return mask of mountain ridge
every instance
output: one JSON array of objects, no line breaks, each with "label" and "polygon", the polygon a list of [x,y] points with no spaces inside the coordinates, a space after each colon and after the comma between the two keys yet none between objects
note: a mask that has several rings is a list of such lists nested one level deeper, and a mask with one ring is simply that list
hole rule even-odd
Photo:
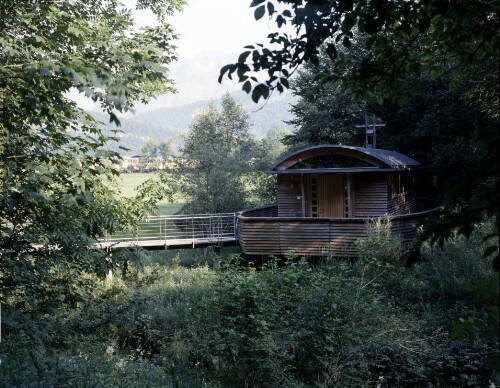
[{"label": "mountain ridge", "polygon": [[[218,106],[221,98],[202,101],[196,101],[188,104],[172,107],[166,107],[140,113],[133,116],[120,116],[121,125],[118,129],[122,132],[119,136],[120,140],[118,146],[127,147],[128,151],[119,151],[123,155],[140,154],[141,148],[149,139],[157,143],[174,138],[178,148],[182,145],[182,136],[188,132],[190,124],[197,112],[212,103]],[[267,132],[277,126],[284,127],[293,131],[293,127],[285,123],[292,118],[289,108],[294,99],[290,96],[279,96],[283,98],[273,100],[273,98],[264,105],[259,107],[243,92],[234,92],[230,94],[242,104],[243,109],[248,113],[251,126],[250,131],[257,139],[265,136]],[[118,128],[113,124],[107,124],[103,129],[108,133]],[[105,115],[92,112],[93,116],[102,121],[107,120]]]}]

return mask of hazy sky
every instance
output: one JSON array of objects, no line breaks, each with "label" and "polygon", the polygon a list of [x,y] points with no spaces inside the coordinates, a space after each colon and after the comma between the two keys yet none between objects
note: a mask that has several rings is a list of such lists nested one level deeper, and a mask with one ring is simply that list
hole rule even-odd
[{"label": "hazy sky", "polygon": [[[181,59],[190,57],[197,53],[205,51],[221,51],[238,53],[242,51],[243,46],[257,42],[264,42],[267,35],[271,31],[269,22],[265,17],[256,22],[253,15],[254,9],[249,7],[251,0],[189,0],[182,12],[176,14],[169,20],[180,37],[177,42],[179,55]],[[140,24],[146,24],[154,22],[154,18],[149,12],[135,12],[136,21]],[[134,0],[126,0],[126,4],[133,9]]]},{"label": "hazy sky", "polygon": [[[189,85],[189,88],[183,88],[182,80],[176,79],[176,85],[180,92],[175,95],[168,94],[150,102],[148,106],[136,105],[136,111],[150,110],[165,106],[179,105],[190,102],[189,98],[191,93],[195,95],[193,88],[203,90],[210,89],[206,94],[208,99],[215,98],[214,91],[221,95],[227,89],[241,88],[238,84],[228,86],[229,80],[225,79],[221,87],[217,82],[220,68],[228,62],[235,61],[245,45],[267,42],[266,38],[274,26],[264,17],[256,22],[254,18],[254,8],[250,7],[251,0],[189,0],[187,4],[182,11],[173,15],[168,20],[173,26],[179,38],[176,42],[179,60],[187,59],[203,52],[220,51],[235,54],[216,66],[203,66],[210,74],[201,73],[197,75],[204,78],[204,82],[200,85]],[[122,0],[123,5],[132,10],[137,25],[150,25],[155,23],[156,19],[151,11],[135,11],[136,0]],[[73,90],[67,95],[78,102],[83,108],[93,110],[101,110],[98,106]],[[170,68],[175,69],[176,62]]]}]

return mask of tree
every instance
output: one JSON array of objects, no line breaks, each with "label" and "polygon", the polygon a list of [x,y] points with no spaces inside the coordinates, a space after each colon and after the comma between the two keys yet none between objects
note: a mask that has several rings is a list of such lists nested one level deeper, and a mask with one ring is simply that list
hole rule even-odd
[{"label": "tree", "polygon": [[[361,94],[376,87],[382,96],[395,95],[395,90],[406,91],[405,80],[401,78],[402,73],[418,75],[427,71],[437,78],[456,66],[466,66],[491,56],[496,57],[500,46],[498,1],[444,3],[436,0],[389,1],[383,0],[374,2],[333,0],[308,0],[299,2],[292,0],[253,0],[252,5],[256,21],[267,15],[277,24],[278,31],[267,35],[273,50],[261,44],[247,46],[236,63],[221,68],[221,79],[226,73],[231,77],[235,72],[245,91],[252,92],[252,98],[256,101],[269,95],[269,91],[287,89],[289,76],[303,63],[319,64],[320,47],[324,45],[326,53],[333,59],[333,65],[325,75],[328,80],[344,78],[357,93]],[[359,61],[345,56],[338,48],[337,43],[350,50],[353,46],[353,40],[359,36],[366,37],[366,50]],[[262,82],[252,75],[262,71],[267,72],[266,79]],[[288,26],[294,33],[279,31],[284,26]]]},{"label": "tree", "polygon": [[[2,300],[27,310],[60,305],[62,299],[75,292],[72,274],[103,269],[104,253],[88,249],[103,233],[133,223],[133,216],[124,212],[126,208],[113,195],[108,182],[117,172],[118,155],[107,150],[107,143],[114,139],[105,137],[98,123],[66,96],[74,88],[99,103],[112,122],[119,123],[115,112],[126,110],[139,100],[145,102],[158,93],[174,90],[164,65],[176,59],[172,40],[176,38],[170,25],[164,23],[160,26],[135,29],[130,11],[123,8],[117,0],[33,1],[20,5],[14,0],[5,0],[0,3],[0,154],[2,176],[0,182],[0,236]],[[138,0],[138,7],[150,7],[160,20],[181,7],[183,0]],[[141,197],[146,206],[151,206],[147,191]],[[148,190],[154,198],[159,193]],[[145,214],[136,209],[135,214]]]},{"label": "tree", "polygon": [[319,65],[307,64],[299,71],[297,76],[291,81],[291,88],[295,96],[299,97],[298,101],[292,105],[291,111],[295,117],[288,122],[298,128],[294,133],[284,139],[284,142],[292,148],[299,148],[321,144],[342,144],[362,146],[365,141],[364,133],[356,129],[355,125],[359,124],[367,110],[367,103],[355,98],[350,91],[343,88],[340,82],[323,83],[316,77],[332,63],[325,54],[320,59]]},{"label": "tree", "polygon": [[[289,86],[289,77],[304,63],[319,64],[320,47],[323,47],[333,64],[316,77],[324,83],[341,81],[356,98],[369,95],[381,104],[389,99],[403,106],[408,97],[426,91],[412,88],[411,76],[427,75],[434,80],[448,80],[453,88],[470,74],[478,75],[476,84],[470,84],[469,94],[480,98],[477,103],[498,126],[498,110],[499,102],[498,83],[500,40],[500,8],[497,0],[479,2],[443,2],[438,0],[380,1],[307,0],[298,2],[293,0],[254,0],[252,4],[257,21],[266,15],[279,27],[289,26],[294,33],[278,31],[268,35],[271,49],[261,44],[247,46],[236,63],[226,65],[221,70],[219,79],[236,75],[244,90],[252,95],[254,102],[267,98],[274,89],[281,92]],[[443,242],[456,229],[467,235],[471,233],[471,225],[480,220],[483,215],[491,216],[499,214],[499,173],[498,130],[475,135],[475,155],[471,156],[471,166],[447,182],[444,188],[446,210],[444,221],[427,230],[431,236]],[[350,51],[354,46],[353,41],[360,38],[364,39],[366,50],[359,56],[349,56],[339,49],[339,45]],[[495,238],[488,252],[496,252],[495,269],[499,269],[498,243],[500,217],[496,218]],[[461,211],[455,211],[458,203]]]},{"label": "tree", "polygon": [[141,152],[142,158],[146,161],[147,166],[151,166],[155,168],[164,168],[169,158],[174,155],[172,141],[171,139],[167,141],[164,141],[157,145],[153,140],[148,140],[148,142],[142,147]]},{"label": "tree", "polygon": [[157,152],[158,156],[162,159],[164,164],[168,161],[169,158],[173,157],[174,153],[172,141],[172,139],[169,139],[169,140],[161,142],[157,147]]},{"label": "tree", "polygon": [[[425,184],[428,194],[436,195],[437,191],[449,177],[461,172],[475,164],[469,156],[477,157],[478,147],[476,139],[480,135],[494,132],[497,122],[479,106],[470,102],[467,93],[471,85],[478,82],[477,75],[469,75],[466,82],[455,82],[455,88],[450,88],[448,80],[433,80],[429,75],[413,76],[406,76],[406,82],[414,90],[426,90],[426,93],[408,97],[404,107],[387,100],[381,106],[364,100],[355,99],[352,92],[342,86],[340,82],[323,83],[315,77],[331,65],[331,60],[325,55],[321,55],[319,65],[306,64],[291,83],[292,90],[299,100],[291,107],[295,117],[292,122],[298,129],[290,136],[285,139],[286,144],[296,147],[301,147],[326,143],[340,143],[362,146],[366,137],[354,126],[361,123],[365,112],[376,115],[387,125],[377,133],[377,147],[399,151],[419,161],[430,173],[429,184]],[[452,72],[448,78],[454,77]]]},{"label": "tree", "polygon": [[248,114],[244,112],[241,106],[228,94],[224,94],[219,111],[213,103],[196,115],[191,124],[179,162],[181,175],[184,179],[182,190],[189,196],[189,200],[182,209],[183,212],[196,213],[215,213],[236,211],[242,209],[245,203],[244,174],[251,170],[251,162],[253,141],[249,133],[249,127]]},{"label": "tree", "polygon": [[157,148],[156,143],[152,140],[151,139],[147,141],[147,142],[141,149],[141,155],[144,160],[148,163],[150,163],[156,159],[157,155]]},{"label": "tree", "polygon": [[249,174],[251,186],[250,192],[252,199],[252,204],[258,206],[277,203],[277,175],[268,173],[271,169],[279,160],[285,156],[287,149],[284,143],[284,139],[292,135],[290,131],[279,126],[276,126],[268,132],[264,138],[256,142],[255,149],[255,160],[253,166],[253,171]]}]

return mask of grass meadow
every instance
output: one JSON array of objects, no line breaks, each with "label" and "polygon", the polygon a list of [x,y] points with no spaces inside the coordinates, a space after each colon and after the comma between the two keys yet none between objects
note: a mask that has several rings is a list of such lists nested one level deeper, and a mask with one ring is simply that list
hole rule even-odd
[{"label": "grass meadow", "polygon": [[[134,196],[136,192],[135,189],[147,180],[153,177],[155,173],[123,173],[120,175],[121,187],[121,192],[123,197],[130,197]],[[179,212],[185,200],[178,194],[174,197],[174,202],[169,202],[165,200],[157,204],[158,212],[159,215],[170,215],[175,214]]]}]

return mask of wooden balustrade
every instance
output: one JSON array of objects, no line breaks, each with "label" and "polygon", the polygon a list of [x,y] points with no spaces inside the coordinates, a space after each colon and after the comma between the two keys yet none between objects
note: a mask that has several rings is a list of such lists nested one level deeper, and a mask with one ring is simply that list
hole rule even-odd
[{"label": "wooden balustrade", "polygon": [[[292,253],[297,255],[322,256],[329,254],[345,257],[356,257],[358,253],[353,245],[356,239],[367,236],[366,226],[367,218],[347,218],[277,217],[277,205],[270,206],[239,212],[238,218],[237,238],[244,253],[252,255],[285,255]],[[418,205],[420,211],[409,214],[392,216],[392,231],[401,236],[405,244],[412,245],[417,241],[418,236],[417,225],[423,221],[438,215],[440,208],[430,201],[419,200]]]}]

